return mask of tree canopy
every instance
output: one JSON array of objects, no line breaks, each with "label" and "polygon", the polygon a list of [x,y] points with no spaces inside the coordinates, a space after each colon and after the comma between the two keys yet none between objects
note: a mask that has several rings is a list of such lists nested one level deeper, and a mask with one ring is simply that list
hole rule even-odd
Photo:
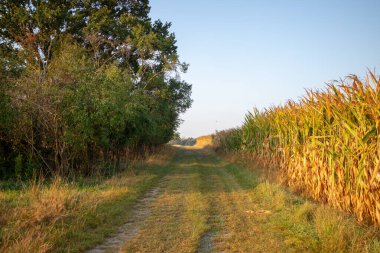
[{"label": "tree canopy", "polygon": [[22,175],[30,174],[31,168],[41,170],[47,173],[70,173],[76,170],[90,172],[101,160],[106,162],[117,161],[122,157],[142,152],[169,141],[180,122],[179,116],[191,106],[191,85],[180,79],[179,73],[187,70],[187,64],[179,61],[175,37],[170,31],[171,23],[164,23],[160,20],[152,21],[149,15],[150,8],[148,0],[72,0],[5,0],[0,2],[0,114],[0,177],[12,176],[16,173],[13,169],[15,159],[23,161]]}]

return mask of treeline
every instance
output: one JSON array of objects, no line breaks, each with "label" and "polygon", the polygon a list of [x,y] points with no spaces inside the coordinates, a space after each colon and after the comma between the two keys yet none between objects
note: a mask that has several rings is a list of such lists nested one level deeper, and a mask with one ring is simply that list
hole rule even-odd
[{"label": "treeline", "polygon": [[298,102],[290,101],[284,105],[270,108],[262,111],[257,110],[248,114],[242,127],[217,134],[215,139],[220,150],[226,152],[234,151],[247,154],[264,167],[269,166],[277,168],[280,176],[289,185],[305,192],[315,199],[326,202],[339,209],[355,213],[359,220],[370,219],[375,223],[380,224],[380,162],[379,158],[380,130],[380,78],[369,72],[365,80],[361,80],[355,76],[350,76],[344,81],[328,85],[324,91],[310,91]]},{"label": "treeline", "polygon": [[186,138],[182,137],[181,138],[179,133],[175,133],[172,138],[169,142],[169,144],[174,145],[191,146],[195,145],[196,141],[196,139],[191,137]]},{"label": "treeline", "polygon": [[191,85],[181,80],[178,75],[180,71],[186,71],[187,65],[179,61],[177,51],[175,36],[169,31],[171,23],[163,23],[159,20],[153,22],[149,17],[150,6],[148,0],[114,0],[94,1],[66,0],[54,1],[4,0],[0,5],[0,178],[27,177],[36,173],[51,174],[90,173],[110,163],[118,163],[122,158],[140,155],[170,140],[179,123],[179,115],[191,106]]}]

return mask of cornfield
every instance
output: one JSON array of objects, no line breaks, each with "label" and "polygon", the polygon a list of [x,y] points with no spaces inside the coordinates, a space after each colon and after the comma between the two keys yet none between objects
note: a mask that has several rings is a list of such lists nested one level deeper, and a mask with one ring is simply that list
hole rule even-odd
[{"label": "cornfield", "polygon": [[322,91],[308,90],[305,96],[298,101],[289,101],[285,105],[269,108],[260,112],[256,110],[246,115],[246,119],[241,129],[241,150],[254,155],[262,162],[273,163],[279,168],[285,182],[290,186],[301,189],[315,199],[326,202],[339,209],[355,213],[360,221],[369,218],[375,223],[380,224],[380,96],[380,78],[376,75],[369,71],[364,81],[353,75],[348,77],[344,80],[330,84]]}]

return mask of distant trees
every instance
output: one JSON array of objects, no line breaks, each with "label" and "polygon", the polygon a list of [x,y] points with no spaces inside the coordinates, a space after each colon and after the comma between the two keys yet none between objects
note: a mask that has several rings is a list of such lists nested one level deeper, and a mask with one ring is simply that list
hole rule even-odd
[{"label": "distant trees", "polygon": [[170,24],[159,21],[152,22],[148,15],[150,7],[148,1],[120,0],[53,1],[25,0],[17,1],[3,0],[0,5],[0,177],[10,177],[20,173],[24,176],[35,170],[41,170],[46,173],[58,173],[65,174],[80,171],[90,173],[100,161],[109,163],[119,161],[122,156],[136,154],[169,141],[179,123],[179,115],[191,106],[191,85],[179,79],[178,71],[186,71],[187,65],[179,61],[177,51],[175,36],[169,32]]},{"label": "distant trees", "polygon": [[174,145],[192,146],[196,144],[196,139],[191,137],[187,138],[181,138],[179,133],[177,132],[176,131],[172,137],[172,138],[169,142],[169,144]]}]

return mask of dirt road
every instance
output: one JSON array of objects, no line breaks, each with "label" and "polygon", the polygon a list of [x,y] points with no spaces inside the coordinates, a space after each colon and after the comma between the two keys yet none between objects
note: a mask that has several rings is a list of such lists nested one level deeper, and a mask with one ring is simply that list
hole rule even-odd
[{"label": "dirt road", "polygon": [[226,163],[210,151],[202,149],[183,149],[179,148],[170,165],[170,171],[162,179],[157,186],[146,194],[135,207],[128,223],[121,227],[119,233],[107,239],[104,243],[89,251],[94,252],[194,252],[318,252],[323,250],[314,219],[310,213],[315,209],[310,203],[285,191],[278,186],[258,181],[254,174],[233,164]]}]

